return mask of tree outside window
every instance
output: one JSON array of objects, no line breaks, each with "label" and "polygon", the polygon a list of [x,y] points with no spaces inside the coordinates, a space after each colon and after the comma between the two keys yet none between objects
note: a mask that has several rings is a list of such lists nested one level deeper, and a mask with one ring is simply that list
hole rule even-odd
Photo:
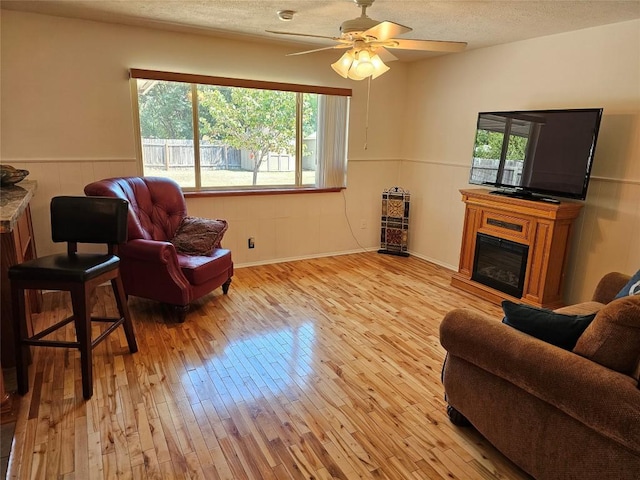
[{"label": "tree outside window", "polygon": [[339,138],[344,145],[324,149],[339,155],[346,155],[346,135],[329,135],[326,128],[346,129],[346,114],[318,129],[320,94],[276,89],[250,88],[146,79],[138,78],[136,85],[144,176],[170,176],[183,187],[200,189],[217,188],[317,186],[318,144],[322,137]]}]

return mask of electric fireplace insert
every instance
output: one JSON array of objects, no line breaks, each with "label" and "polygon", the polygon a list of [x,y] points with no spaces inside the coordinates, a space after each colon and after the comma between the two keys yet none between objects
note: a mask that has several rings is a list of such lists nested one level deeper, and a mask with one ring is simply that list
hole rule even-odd
[{"label": "electric fireplace insert", "polygon": [[528,246],[504,239],[480,233],[477,233],[472,279],[473,280],[503,292],[519,299],[523,292],[528,254]]}]

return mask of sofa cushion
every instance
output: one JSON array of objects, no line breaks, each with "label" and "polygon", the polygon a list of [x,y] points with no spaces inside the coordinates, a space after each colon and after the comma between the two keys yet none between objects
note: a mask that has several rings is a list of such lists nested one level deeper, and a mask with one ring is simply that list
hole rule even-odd
[{"label": "sofa cushion", "polygon": [[572,315],[560,313],[524,304],[520,304],[506,300],[501,303],[505,314],[503,323],[546,342],[567,350],[572,350],[578,339],[595,317],[595,313],[584,315]]},{"label": "sofa cushion", "polygon": [[633,376],[640,359],[640,295],[633,295],[620,298],[611,302],[600,310],[593,321],[578,340],[573,351],[577,354],[582,356],[613,370]]},{"label": "sofa cushion", "polygon": [[640,269],[635,274],[627,283],[618,293],[615,298],[617,299],[620,298],[631,295],[640,295]]},{"label": "sofa cushion", "polygon": [[178,253],[190,255],[210,255],[214,248],[219,248],[223,237],[228,227],[227,221],[219,219],[215,220],[190,216],[186,216],[182,221],[176,232],[175,236],[170,240],[174,245]]},{"label": "sofa cushion", "polygon": [[177,254],[178,262],[184,275],[192,285],[198,285],[211,280],[228,270],[232,269],[232,258],[230,250],[219,248],[213,250],[212,254],[207,256]]}]

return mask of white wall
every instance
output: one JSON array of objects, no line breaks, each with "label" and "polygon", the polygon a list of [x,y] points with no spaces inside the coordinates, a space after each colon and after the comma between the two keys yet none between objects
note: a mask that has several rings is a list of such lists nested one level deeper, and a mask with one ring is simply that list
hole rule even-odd
[{"label": "white wall", "polygon": [[410,66],[407,83],[408,101],[405,121],[406,133],[402,143],[402,163],[399,183],[413,191],[410,248],[416,254],[457,269],[464,211],[458,190],[471,187],[467,183],[478,111],[557,108],[605,107],[588,196],[575,230],[567,278],[565,301],[572,302],[589,298],[597,281],[605,272],[616,270],[633,274],[640,266],[640,99],[640,20],[622,23],[540,38],[425,60]]},{"label": "white wall", "polygon": [[[353,88],[350,125],[348,188],[342,193],[244,197],[199,198],[187,200],[192,214],[229,219],[230,225],[224,244],[233,249],[235,264],[249,264],[378,247],[380,191],[399,184],[412,192],[410,250],[415,254],[457,270],[464,207],[457,190],[468,187],[467,182],[477,111],[488,110],[603,106],[605,110],[589,194],[576,228],[567,283],[567,302],[588,298],[598,278],[610,269],[631,273],[640,267],[640,139],[640,21],[628,22],[434,58],[410,64],[392,63],[390,72],[372,82],[368,133],[366,127],[367,83],[343,80],[329,68],[334,52],[286,58],[291,48],[224,40],[211,37],[53,17],[3,10],[1,18],[1,97],[0,154],[2,162],[30,170],[40,186],[33,203],[37,246],[40,254],[53,252],[48,224],[48,202],[57,194],[81,194],[84,184],[104,177],[137,174],[131,105],[127,74],[129,67]],[[247,250],[247,237],[256,237],[256,249]]]},{"label": "white wall", "polygon": [[[62,194],[81,195],[85,184],[106,177],[138,174],[128,75],[129,68],[148,69],[231,77],[353,88],[350,125],[348,188],[342,193],[188,199],[189,213],[228,220],[231,224],[223,245],[232,248],[235,264],[244,264],[351,251],[378,246],[380,191],[396,183],[398,173],[402,110],[406,77],[406,65],[396,63],[393,69],[372,85],[367,150],[365,146],[366,83],[343,80],[329,66],[336,58],[336,53],[320,53],[299,57],[287,57],[293,48],[227,40],[212,37],[46,16],[3,10],[1,18],[1,162],[31,171],[29,179],[37,180],[39,187],[32,205],[37,246],[39,255],[62,249],[50,242],[48,207],[51,196]],[[246,245],[248,236],[255,236],[256,248],[250,251]]]}]

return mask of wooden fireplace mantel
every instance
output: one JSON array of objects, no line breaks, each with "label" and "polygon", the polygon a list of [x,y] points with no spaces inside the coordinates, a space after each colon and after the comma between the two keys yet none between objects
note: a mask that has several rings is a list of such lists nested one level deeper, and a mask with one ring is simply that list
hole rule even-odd
[{"label": "wooden fireplace mantel", "polygon": [[[557,204],[540,201],[527,200],[491,194],[487,189],[461,189],[462,201],[466,204],[459,268],[453,276],[450,284],[498,304],[505,299],[521,302],[540,307],[554,309],[563,305],[562,293],[572,227],[574,221],[578,216],[582,207],[581,203],[570,201],[563,201]],[[523,293],[521,298],[515,298],[500,291],[472,280],[477,234],[481,233],[529,246]]]}]

